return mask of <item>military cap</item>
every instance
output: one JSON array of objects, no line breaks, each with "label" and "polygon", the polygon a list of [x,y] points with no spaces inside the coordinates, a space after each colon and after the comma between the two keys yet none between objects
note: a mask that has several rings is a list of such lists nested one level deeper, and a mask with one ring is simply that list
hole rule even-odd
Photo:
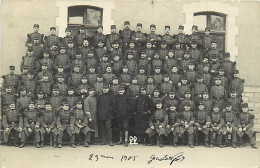
[{"label": "military cap", "polygon": [[50,27],[50,30],[56,30],[56,27]]},{"label": "military cap", "polygon": [[166,44],[166,40],[162,40],[161,43],[162,44]]},{"label": "military cap", "polygon": [[195,65],[194,61],[189,61],[188,65]]},{"label": "military cap", "polygon": [[167,26],[166,24],[165,29],[168,28],[170,29],[171,28],[168,24]]},{"label": "military cap", "polygon": [[187,80],[187,78],[188,77],[184,76],[180,79],[183,80]]},{"label": "military cap", "polygon": [[86,76],[82,76],[81,79],[87,79],[87,77]]},{"label": "military cap", "polygon": [[33,28],[34,27],[35,27],[39,28],[39,24],[34,24]]},{"label": "military cap", "polygon": [[146,45],[148,43],[152,43],[152,42],[149,38],[146,42]]},{"label": "military cap", "polygon": [[166,74],[162,77],[167,78],[165,77],[169,78],[169,75]]},{"label": "military cap", "polygon": [[102,28],[103,30],[103,26],[102,25],[98,25],[97,29],[98,28]]},{"label": "military cap", "polygon": [[125,88],[122,84],[119,88],[119,90],[125,90]]},{"label": "military cap", "polygon": [[90,70],[90,68],[94,68],[95,70],[95,66],[94,65],[90,65],[89,68]]},{"label": "military cap", "polygon": [[33,52],[33,47],[28,47],[28,51],[27,49],[28,52]]},{"label": "military cap", "polygon": [[191,94],[191,92],[190,91],[186,91],[185,94]]},{"label": "military cap", "polygon": [[226,107],[231,106],[232,106],[232,103],[228,101],[226,104]]},{"label": "military cap", "polygon": [[210,64],[206,63],[205,64],[204,62],[203,67],[207,67],[205,66],[210,67]]},{"label": "military cap", "polygon": [[175,45],[180,45],[180,42],[175,42]]},{"label": "military cap", "polygon": [[10,71],[11,70],[15,70],[15,66],[11,66],[13,65],[9,66]]},{"label": "military cap", "polygon": [[211,43],[216,43],[216,40],[212,40]]},{"label": "military cap", "polygon": [[65,51],[66,47],[64,46],[60,46],[60,50],[63,50],[64,49]]},{"label": "military cap", "polygon": [[80,67],[80,65],[79,64],[75,64],[74,67]]},{"label": "military cap", "polygon": [[28,75],[34,75],[34,73],[31,69],[28,73]]},{"label": "military cap", "polygon": [[26,90],[25,86],[21,86],[19,89],[19,91],[26,91]]},{"label": "military cap", "polygon": [[197,44],[196,40],[194,38],[191,42],[191,44]]},{"label": "military cap", "polygon": [[113,79],[111,80],[118,79],[118,78],[119,77],[115,76],[111,78]]},{"label": "military cap", "polygon": [[97,77],[99,78],[103,78],[102,74],[98,74]]},{"label": "military cap", "polygon": [[160,92],[159,89],[154,89],[153,93],[154,92]]},{"label": "military cap", "polygon": [[76,104],[82,104],[82,101],[80,100],[76,102],[78,103]]},{"label": "military cap", "polygon": [[54,91],[58,91],[59,89],[60,88],[56,85],[51,89]]},{"label": "military cap", "polygon": [[248,103],[244,103],[240,106],[243,108],[248,108]]},{"label": "military cap", "polygon": [[189,51],[185,51],[184,54],[189,54],[190,56],[190,52]]},{"label": "military cap", "polygon": [[194,29],[198,30],[198,26],[194,25],[193,24],[192,29]]},{"label": "military cap", "polygon": [[216,54],[212,54],[212,59],[217,59],[217,55]]},{"label": "military cap", "polygon": [[238,74],[239,72],[239,70],[235,70],[234,73],[234,74]]},{"label": "military cap", "polygon": [[34,39],[35,40],[39,40],[39,36],[35,36]]},{"label": "military cap", "polygon": [[44,50],[43,54],[49,54],[49,51],[48,50]]},{"label": "military cap", "polygon": [[35,101],[32,100],[28,103],[31,104],[35,104]]},{"label": "military cap", "polygon": [[220,108],[218,104],[217,103],[213,103],[212,107],[214,110],[215,107]]},{"label": "military cap", "polygon": [[103,54],[103,57],[108,57],[108,55],[107,54]]},{"label": "military cap", "polygon": [[70,86],[68,89],[68,91],[72,91],[73,90],[74,92],[75,88],[74,86]]},{"label": "military cap", "polygon": [[137,23],[137,27],[138,26],[142,27],[142,24],[141,23]]},{"label": "military cap", "polygon": [[213,79],[217,80],[221,80],[221,77],[219,76],[217,76]]},{"label": "military cap", "polygon": [[155,69],[161,69],[161,67],[159,66],[155,66]]},{"label": "military cap", "polygon": [[15,101],[11,100],[9,103],[9,105],[14,104],[15,104]]},{"label": "military cap", "polygon": [[203,79],[203,78],[202,74],[197,74],[196,78],[199,79]]},{"label": "military cap", "polygon": [[205,91],[201,94],[209,94],[208,91]]},{"label": "military cap", "polygon": [[130,40],[129,43],[130,45],[130,43],[134,43],[134,40]]},{"label": "military cap", "polygon": [[74,43],[73,40],[68,40],[68,43]]},{"label": "military cap", "polygon": [[87,90],[91,91],[95,91],[95,88],[93,87],[91,87]]},{"label": "military cap", "polygon": [[205,30],[206,31],[210,31],[210,28],[206,27]]},{"label": "military cap", "polygon": [[218,71],[224,71],[224,67],[225,66],[221,65],[218,67]]},{"label": "military cap", "polygon": [[191,106],[190,102],[185,102],[184,106],[189,106],[190,107]]},{"label": "military cap", "polygon": [[103,89],[106,89],[110,87],[106,84],[103,84]]},{"label": "military cap", "polygon": [[149,75],[148,78],[152,78],[153,80],[153,76]]},{"label": "military cap", "polygon": [[114,40],[113,44],[119,44],[119,41],[118,40]]},{"label": "military cap", "polygon": [[228,52],[227,51],[224,55],[225,58],[229,58],[230,57],[230,53]]},{"label": "military cap", "polygon": [[128,68],[128,66],[127,65],[123,65],[123,68]]},{"label": "military cap", "polygon": [[162,104],[162,101],[161,100],[157,100],[156,103],[157,104]]},{"label": "military cap", "polygon": [[64,78],[64,75],[59,75],[58,78]]},{"label": "military cap", "polygon": [[52,45],[57,46],[58,46],[58,43],[57,42],[53,42]]},{"label": "military cap", "polygon": [[176,107],[176,105],[172,103],[173,104],[168,104],[168,108],[172,107]]},{"label": "military cap", "polygon": [[51,102],[48,100],[46,100],[45,105],[51,105]]},{"label": "military cap", "polygon": [[180,25],[179,28],[180,29],[184,29],[184,26]]},{"label": "military cap", "polygon": [[236,90],[232,90],[231,93],[237,93],[237,91]]},{"label": "military cap", "polygon": [[28,67],[29,66],[25,65],[24,64],[23,69],[28,69]]},{"label": "military cap", "polygon": [[[63,66],[59,65],[58,68],[65,68]],[[47,63],[46,64],[47,66]]]},{"label": "military cap", "polygon": [[145,86],[141,86],[140,90],[146,90],[147,88]]},{"label": "military cap", "polygon": [[155,24],[151,24],[150,27],[151,29],[152,27],[156,28]]},{"label": "military cap", "polygon": [[175,94],[175,91],[174,90],[170,90],[169,93],[170,94]]},{"label": "military cap", "polygon": [[85,29],[85,27],[86,26],[82,25],[78,28],[83,29]]},{"label": "military cap", "polygon": [[65,106],[69,106],[69,103],[66,99],[62,101],[62,105]]},{"label": "military cap", "polygon": [[145,68],[142,64],[139,68],[139,71],[141,69],[145,70]]},{"label": "military cap", "polygon": [[199,101],[198,105],[203,105],[204,107],[204,103],[201,101]]},{"label": "military cap", "polygon": [[116,29],[116,25],[111,25],[111,29]]},{"label": "military cap", "polygon": [[125,21],[124,24],[125,25],[130,25],[130,22],[129,21]]},{"label": "military cap", "polygon": [[127,55],[133,55],[133,52],[127,52]]},{"label": "military cap", "polygon": [[147,51],[143,50],[142,49],[141,54],[146,54],[146,52]]}]

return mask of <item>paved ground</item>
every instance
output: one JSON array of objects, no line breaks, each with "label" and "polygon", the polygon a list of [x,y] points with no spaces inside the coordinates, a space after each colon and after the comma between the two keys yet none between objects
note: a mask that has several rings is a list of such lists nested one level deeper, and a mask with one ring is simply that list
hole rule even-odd
[{"label": "paved ground", "polygon": [[[108,146],[91,146],[90,148],[78,147],[74,149],[68,146],[64,146],[60,149],[49,147],[48,146],[38,149],[32,146],[27,146],[22,149],[14,147],[11,147],[0,145],[0,168],[61,168],[104,168],[147,168],[190,167],[197,167],[201,168],[206,167],[226,167],[241,168],[239,167],[248,168],[260,168],[260,149],[256,150],[248,147],[234,149],[230,147],[221,149],[216,147],[214,148],[196,147],[192,149],[188,147],[179,147],[175,148],[168,146],[161,148],[156,146],[148,147],[144,147],[141,145],[129,146],[128,148],[121,146],[116,146],[112,147]],[[156,157],[162,158],[165,155],[171,156],[176,159],[170,166],[171,160],[165,160],[161,161],[153,160],[149,165],[148,163],[151,159]],[[92,161],[88,159],[93,153]],[[126,156],[121,162],[122,155],[127,155]],[[133,157],[129,159],[130,156],[137,156],[134,161]],[[260,147],[260,143],[258,143],[257,147]],[[179,159],[179,162],[175,161]],[[150,156],[155,155],[154,157]]]}]

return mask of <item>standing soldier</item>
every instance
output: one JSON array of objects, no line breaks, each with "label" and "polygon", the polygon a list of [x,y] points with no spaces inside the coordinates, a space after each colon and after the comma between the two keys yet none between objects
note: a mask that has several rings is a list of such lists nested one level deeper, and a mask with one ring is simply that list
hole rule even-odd
[{"label": "standing soldier", "polygon": [[153,59],[151,61],[151,68],[153,71],[151,72],[154,72],[155,68],[156,67],[160,67],[161,72],[163,69],[163,65],[164,67],[163,63],[165,63],[160,59],[160,55],[157,51],[156,53],[155,51]]},{"label": "standing soldier", "polygon": [[12,87],[5,87],[7,88],[3,88],[5,89],[3,93],[2,91],[1,97],[2,99],[1,104],[2,110],[0,111],[4,112],[7,108],[8,109],[10,101],[11,102],[15,102],[17,94],[13,92],[13,91]]},{"label": "standing soldier", "polygon": [[33,28],[34,32],[30,34],[27,34],[27,40],[25,44],[26,47],[32,47],[34,43],[34,41],[36,37],[39,38],[39,43],[42,45],[44,41],[43,40],[44,34],[40,34],[39,31],[39,24],[34,24]]},{"label": "standing soldier", "polygon": [[130,23],[129,21],[125,21],[124,24],[124,29],[119,31],[120,37],[122,40],[123,45],[122,50],[123,48],[123,54],[127,48],[128,47],[133,33],[130,29]]},{"label": "standing soldier", "polygon": [[132,80],[132,76],[128,71],[128,66],[127,65],[123,65],[123,67],[122,71],[123,71],[120,75],[120,81],[121,85],[128,86],[129,86]]},{"label": "standing soldier", "polygon": [[136,48],[139,54],[143,49],[146,41],[146,34],[142,32],[142,25],[141,23],[137,23],[136,30],[132,35],[132,40],[134,40]]},{"label": "standing soldier", "polygon": [[178,42],[175,42],[174,46],[175,45],[174,51],[175,59],[179,61],[181,61],[183,59],[184,55],[184,51],[181,47],[181,46],[180,42],[176,41]]},{"label": "standing soldier", "polygon": [[207,54],[207,52],[211,47],[212,36],[210,34],[210,28],[205,28],[205,34],[202,39],[202,47],[204,55],[206,52]]},{"label": "standing soldier", "polygon": [[154,70],[153,79],[154,79],[154,83],[157,87],[161,84],[163,80],[163,76],[161,72],[161,67],[160,66],[156,66]]},{"label": "standing soldier", "polygon": [[110,86],[110,90],[113,96],[114,95],[115,96],[119,94],[119,91],[121,86],[119,84],[118,77],[114,76],[112,79],[112,82]]},{"label": "standing soldier", "polygon": [[126,61],[130,52],[131,53],[133,54],[133,59],[137,61],[139,60],[139,54],[137,49],[136,48],[135,44],[133,40],[130,40],[129,45],[129,49],[128,47],[125,51],[125,53],[123,57],[123,61]]},{"label": "standing soldier", "polygon": [[80,100],[81,99],[85,99],[88,93],[88,90],[90,86],[88,80],[86,76],[82,76],[81,78],[81,82],[80,83],[76,89],[75,92],[76,92],[76,96],[78,96]]},{"label": "standing soldier", "polygon": [[94,47],[90,46],[90,40],[86,38],[84,38],[82,44],[81,49],[80,47],[80,51],[82,55],[82,59],[85,61],[88,55],[90,49],[91,51],[93,48]]},{"label": "standing soldier", "polygon": [[191,42],[191,49],[189,50],[191,58],[192,59],[195,61],[195,65],[197,65],[202,62],[203,57],[202,53],[200,49],[198,49],[197,44],[198,43],[194,40],[192,41]]},{"label": "standing soldier", "polygon": [[195,121],[196,119],[195,126],[195,144],[197,146],[199,142],[199,136],[201,132],[204,137],[205,147],[209,147],[209,139],[210,129],[211,119],[209,115],[208,111],[206,111],[205,107],[203,102],[199,102],[198,107],[198,109],[195,114]]},{"label": "standing soldier", "polygon": [[103,88],[104,84],[103,80],[103,76],[104,75],[101,74],[97,75],[97,80],[95,84],[94,82],[94,87],[97,95],[101,95],[102,93]]},{"label": "standing soldier", "polygon": [[181,84],[178,89],[177,94],[178,98],[182,100],[184,99],[185,93],[187,91],[191,92],[192,91],[192,87],[191,89],[190,85],[187,84],[187,79],[184,75],[181,80]]},{"label": "standing soldier", "polygon": [[211,73],[209,72],[210,68],[210,65],[208,64],[204,64],[202,65],[203,67],[202,75],[203,79],[203,83],[205,83],[208,88],[210,88],[212,77]]},{"label": "standing soldier", "polygon": [[43,55],[43,59],[39,60],[39,63],[41,67],[44,65],[48,66],[47,67],[47,71],[49,72],[53,72],[54,62],[54,57],[50,58],[49,56],[49,52],[47,51],[45,51]]},{"label": "standing soldier", "polygon": [[61,106],[62,100],[61,94],[60,96],[59,88],[56,86],[54,86],[52,90],[52,96],[50,97],[50,101],[52,109],[56,114]]},{"label": "standing soldier", "polygon": [[17,91],[19,84],[19,77],[18,75],[14,73],[15,67],[16,66],[9,66],[10,73],[7,75],[3,76],[3,88],[7,88],[11,87],[12,88],[14,93],[17,93]]},{"label": "standing soldier", "polygon": [[173,106],[175,107],[177,111],[179,111],[179,107],[180,101],[176,98],[176,94],[174,90],[172,90],[170,91],[168,96],[164,98],[163,104],[163,108],[166,109],[170,107],[171,105],[175,105]]},{"label": "standing soldier", "polygon": [[184,26],[180,25],[178,29],[178,31],[179,33],[173,36],[176,41],[180,43],[182,49],[184,49],[184,46],[189,42],[188,35],[184,34]]},{"label": "standing soldier", "polygon": [[120,56],[118,55],[113,55],[115,56],[111,59],[113,59],[112,66],[113,72],[118,78],[122,72],[123,66],[123,62]]},{"label": "standing soldier", "polygon": [[[84,99],[84,111],[87,116],[91,116],[89,118],[89,126],[92,131],[93,133],[94,131],[94,138],[97,138],[98,136],[99,131],[98,128],[99,128],[98,126],[97,109],[97,102],[95,94],[95,89],[96,88],[92,87],[88,89],[89,94],[88,97]],[[90,140],[91,143],[95,143],[93,141],[93,137],[91,134]]]},{"label": "standing soldier", "polygon": [[172,89],[173,88],[172,83],[170,80],[168,75],[164,75],[163,77],[163,81],[159,86],[159,88],[160,92],[165,96],[163,97],[167,97],[169,93]]},{"label": "standing soldier", "polygon": [[237,93],[237,97],[240,98],[242,97],[242,93],[244,92],[244,84],[245,80],[240,78],[239,76],[239,72],[240,71],[236,70],[234,72],[234,77],[229,83],[229,87],[228,92],[231,93],[232,91],[236,91]]},{"label": "standing soldier", "polygon": [[90,67],[95,67],[96,68],[97,67],[99,62],[101,61],[99,60],[98,60],[94,54],[93,50],[89,50],[86,58],[84,64],[85,62],[85,66],[88,70]]},{"label": "standing soldier", "polygon": [[204,92],[208,92],[209,89],[208,88],[206,84],[204,82],[203,84],[203,79],[202,75],[198,75],[197,77],[197,81],[198,82],[194,83],[193,87],[195,88],[193,88],[194,94],[194,100],[195,102],[199,102],[202,98],[202,96]]},{"label": "standing soldier", "polygon": [[56,123],[58,130],[57,140],[58,142],[58,148],[61,148],[64,132],[65,133],[67,132],[68,136],[69,134],[70,140],[71,147],[75,148],[76,147],[74,143],[75,139],[75,125],[74,127],[75,118],[73,117],[71,112],[69,103],[64,100],[63,101],[62,105],[63,105],[61,109],[59,109]]},{"label": "standing soldier", "polygon": [[20,87],[20,97],[17,99],[16,106],[19,111],[19,112],[23,114],[25,110],[26,109],[27,109],[29,105],[29,101],[30,102],[32,98],[27,95],[27,92],[25,87]]},{"label": "standing soldier", "polygon": [[98,70],[99,74],[104,74],[106,72],[106,68],[109,66],[111,67],[111,60],[109,59],[107,54],[104,54],[102,57],[102,59],[99,64]]},{"label": "standing soldier", "polygon": [[128,52],[127,55],[126,66],[127,64],[129,72],[128,73],[133,76],[135,76],[137,74],[138,68],[138,64],[136,60],[134,58],[134,54],[132,52]]},{"label": "standing soldier", "polygon": [[214,138],[215,140],[217,136],[217,138],[216,142],[218,147],[223,148],[222,141],[223,131],[224,121],[222,113],[220,110],[220,107],[216,104],[214,104],[212,110],[213,108],[213,110],[210,115],[211,119],[211,125],[210,132],[211,130],[210,141],[210,145],[211,149],[213,146]]},{"label": "standing soldier", "polygon": [[103,26],[102,25],[98,25],[97,32],[93,37],[94,39],[93,38],[94,42],[92,43],[94,48],[95,47],[97,46],[99,41],[101,41],[105,42],[106,40],[106,35],[103,34]]},{"label": "standing soldier", "polygon": [[114,96],[110,93],[109,92],[109,87],[106,85],[104,85],[102,90],[103,94],[97,96],[97,117],[100,127],[100,131],[102,136],[103,142],[102,144],[104,145],[108,142],[105,140],[108,140],[110,146],[114,146],[113,142],[112,141],[112,119],[114,118],[113,114],[114,114],[116,104],[115,101]]},{"label": "standing soldier", "polygon": [[214,101],[222,111],[224,104],[224,103],[227,97],[226,91],[223,85],[221,85],[221,79],[219,78],[215,78],[215,84],[216,85],[212,86],[210,94],[210,99]]},{"label": "standing soldier", "polygon": [[61,46],[60,49],[60,53],[57,57],[54,62],[54,68],[57,72],[57,70],[59,66],[63,66],[64,67],[64,71],[67,72],[70,70],[71,65],[71,61],[68,55],[67,53],[66,55],[66,50],[64,46]]},{"label": "standing soldier", "polygon": [[60,39],[56,34],[56,27],[50,27],[50,33],[52,33],[48,36],[45,36],[44,39],[45,41],[44,46],[45,50],[47,50],[51,48],[52,45],[53,47],[53,43],[56,43],[58,47],[59,45],[60,47]]},{"label": "standing soldier", "polygon": [[75,106],[79,99],[79,97],[75,95],[75,87],[72,86],[68,88],[68,94],[66,98],[66,99],[69,104],[69,105],[71,108]]},{"label": "standing soldier", "polygon": [[47,97],[51,95],[52,83],[53,82],[49,81],[49,73],[47,72],[46,71],[43,75],[43,77],[39,82],[37,90],[37,93],[41,92],[39,91],[44,92],[42,93],[46,96],[44,97]]},{"label": "standing soldier", "polygon": [[28,47],[28,48],[26,56],[23,56],[22,59],[20,66],[20,70],[22,71],[23,67],[26,66],[28,67],[28,70],[37,71],[38,71],[40,67],[39,68],[39,64],[36,57],[33,54],[33,49],[32,47]]},{"label": "standing soldier", "polygon": [[63,96],[67,96],[68,85],[66,83],[63,75],[59,75],[61,76],[58,76],[58,80],[56,84],[59,90],[60,94],[60,96],[65,97]]},{"label": "standing soldier", "polygon": [[29,108],[25,111],[24,116],[24,125],[23,130],[21,136],[21,145],[19,146],[20,148],[24,147],[26,139],[32,135],[34,135],[34,139],[36,147],[39,148],[40,148],[40,124],[39,113],[35,108],[35,102],[33,101],[32,100],[29,104]]},{"label": "standing soldier", "polygon": [[198,33],[197,34],[198,28],[198,26],[194,25],[192,27],[192,33],[193,34],[189,35],[189,41],[191,42],[194,41],[197,45],[198,43],[198,47],[201,48],[202,40]]},{"label": "standing soldier", "polygon": [[[72,65],[71,63],[72,67],[73,70],[75,66],[78,65],[79,65],[79,68],[80,74],[81,72],[84,76],[86,73],[86,69],[85,60],[83,60],[82,55],[81,53],[77,51],[76,56],[77,57],[73,60],[72,61]],[[95,63],[97,62],[93,63],[95,65],[97,64]],[[86,61],[89,62],[89,61],[90,60]],[[94,60],[96,61],[96,59]]]},{"label": "standing soldier", "polygon": [[151,63],[149,59],[148,60],[146,52],[147,51],[143,50],[140,55],[142,55],[140,57],[139,64],[138,62],[139,67],[143,66],[145,71],[147,75],[151,75]]},{"label": "standing soldier", "polygon": [[74,41],[70,40],[68,40],[67,44],[66,48],[67,46],[67,54],[68,54],[71,61],[76,59],[76,55],[78,50],[77,49],[74,45]]},{"label": "standing soldier", "polygon": [[40,44],[40,38],[37,36],[35,36],[34,40],[34,44],[31,46],[33,50],[33,54],[37,61],[41,59],[42,59],[43,53],[44,51],[43,44]]},{"label": "standing soldier", "polygon": [[184,111],[180,114],[181,124],[180,129],[180,133],[182,138],[183,144],[185,140],[185,132],[189,133],[188,134],[188,143],[189,147],[194,148],[193,144],[194,142],[194,128],[195,120],[193,112],[190,109],[191,106],[189,102],[186,102],[184,105]]},{"label": "standing soldier", "polygon": [[51,48],[45,49],[44,47],[45,51],[45,52],[49,52],[51,60],[52,59],[56,59],[57,56],[60,52],[59,47],[57,42],[53,42],[51,46],[49,47]]},{"label": "standing soldier", "polygon": [[4,142],[9,144],[10,146],[11,144],[11,137],[14,137],[14,143],[13,141],[14,146],[18,147],[19,135],[22,131],[23,123],[22,113],[19,112],[15,105],[15,102],[11,101],[9,105],[9,107],[5,112],[4,110],[3,116],[2,123],[4,131],[3,134]]},{"label": "standing soldier", "polygon": [[58,66],[58,68],[57,72],[54,76],[53,78],[55,79],[53,79],[55,84],[59,82],[58,79],[58,78],[62,76],[64,79],[64,83],[66,83],[67,85],[68,79],[68,75],[70,75],[64,72],[64,67],[62,66]]},{"label": "standing soldier", "polygon": [[65,46],[67,49],[69,41],[71,41],[73,44],[75,40],[74,38],[75,37],[71,35],[71,29],[70,28],[66,28],[65,31],[65,37],[62,38],[61,41],[62,44],[61,45]]},{"label": "standing soldier", "polygon": [[168,55],[169,50],[167,49],[167,45],[165,40],[162,40],[160,44],[160,49],[158,51],[160,56],[160,60],[164,63],[165,62]]},{"label": "standing soldier", "polygon": [[188,84],[193,85],[194,85],[195,81],[196,81],[197,73],[194,68],[195,68],[195,65],[193,61],[190,61],[188,64],[188,68],[186,72],[183,74],[187,77],[188,83]]},{"label": "standing soldier", "polygon": [[99,63],[102,59],[103,57],[103,55],[107,55],[108,53],[107,54],[107,49],[105,45],[104,47],[104,41],[100,39],[101,40],[98,40],[97,46],[95,48],[95,54],[98,61]]},{"label": "standing soldier", "polygon": [[110,53],[110,57],[113,59],[116,55],[120,57],[119,58],[121,61],[123,58],[123,52],[120,46],[119,41],[115,40],[113,44],[112,45],[112,51]]},{"label": "standing soldier", "polygon": [[228,52],[227,51],[224,55],[224,62],[222,64],[224,68],[225,73],[229,80],[230,81],[233,77],[234,72],[236,69],[236,62],[231,61],[230,58],[230,53]]},{"label": "standing soldier", "polygon": [[163,142],[163,138],[165,134],[165,127],[167,126],[168,122],[168,116],[166,112],[167,111],[162,108],[162,103],[161,101],[157,101],[156,104],[156,108],[155,110],[150,117],[149,122],[149,126],[147,130],[146,131],[149,135],[150,142],[151,142],[153,137],[155,136],[160,147],[164,147]]},{"label": "standing soldier", "polygon": [[149,119],[152,112],[151,110],[152,110],[153,105],[152,101],[147,94],[147,92],[145,86],[142,86],[140,90],[140,96],[138,97],[137,104],[137,110],[135,116],[134,114],[135,124],[135,130],[134,132],[137,137],[140,140],[138,141],[144,144],[142,145],[147,145],[149,144],[147,134],[145,134],[146,129],[149,127]]},{"label": "standing soldier", "polygon": [[111,34],[107,35],[106,42],[106,46],[108,51],[111,52],[113,51],[112,44],[114,44],[115,41],[118,41],[118,43],[120,39],[120,35],[116,32],[116,30],[117,32],[116,25],[111,25]]},{"label": "standing soldier", "polygon": [[230,94],[230,98],[227,99],[227,102],[230,102],[232,106],[232,109],[236,115],[237,116],[240,114],[241,110],[241,105],[243,101],[240,97],[238,99],[237,94],[237,92],[236,91],[232,91]]},{"label": "standing soldier", "polygon": [[115,75],[116,74],[112,73],[112,66],[110,65],[106,67],[106,71],[103,75],[104,83],[107,83],[105,84],[110,85],[112,82],[113,77],[115,77]]},{"label": "standing soldier", "polygon": [[134,77],[136,77],[138,81],[138,85],[143,86],[145,86],[147,83],[147,76],[144,66],[139,66],[139,73]]},{"label": "standing soldier", "polygon": [[179,74],[178,70],[178,66],[175,66],[175,65],[170,69],[170,73],[169,71],[168,76],[169,76],[171,83],[172,81],[173,89],[177,91],[177,90],[181,83],[180,84],[181,78],[181,74]]},{"label": "standing soldier", "polygon": [[165,41],[166,44],[169,49],[172,49],[173,46],[175,41],[171,35],[170,34],[171,27],[168,25],[166,25],[164,30],[165,32],[166,33],[162,36],[162,40]]},{"label": "standing soldier", "polygon": [[85,26],[83,25],[81,25],[79,29],[79,32],[75,39],[76,43],[76,47],[80,49],[82,46],[83,40],[85,39],[89,39],[89,38],[86,34]]},{"label": "standing soldier", "polygon": [[86,76],[89,82],[92,86],[96,83],[97,79],[97,75],[98,75],[96,72],[96,67],[92,66],[88,67],[89,72],[86,74]]},{"label": "standing soldier", "polygon": [[78,87],[81,81],[81,79],[83,75],[80,71],[80,69],[79,64],[76,64],[73,70],[73,71],[68,79],[68,85],[76,87]]},{"label": "standing soldier", "polygon": [[209,97],[209,92],[208,91],[204,91],[202,94],[202,100],[199,102],[203,103],[203,104],[205,108],[205,109],[208,113],[211,112],[212,108],[213,102]]},{"label": "standing soldier", "polygon": [[223,61],[223,55],[221,49],[220,52],[217,48],[217,44],[215,40],[212,40],[211,43],[210,49],[208,49],[207,54],[209,57],[210,62],[212,60],[212,56],[214,53],[217,57],[217,60],[222,61]]},{"label": "standing soldier", "polygon": [[34,79],[35,74],[34,76],[34,72],[30,71],[28,74],[28,79],[23,83],[27,91],[29,96],[30,96],[34,99],[36,97],[37,87],[37,82],[35,77]]},{"label": "standing soldier", "polygon": [[156,49],[157,47],[157,46],[161,40],[161,35],[155,33],[156,29],[156,26],[153,24],[151,24],[150,27],[150,32],[147,36],[147,41],[151,41],[152,45],[152,47]]},{"label": "standing soldier", "polygon": [[238,131],[237,133],[239,137],[240,143],[244,148],[245,145],[243,139],[245,135],[249,137],[251,146],[252,148],[257,149],[256,145],[255,132],[253,131],[254,121],[255,116],[254,115],[249,113],[248,105],[247,103],[243,103],[242,106],[242,112],[238,117],[238,121],[237,128],[238,126]]},{"label": "standing soldier", "polygon": [[155,52],[155,50],[156,49],[152,48],[152,42],[149,40],[148,39],[146,43],[146,47],[145,51],[147,55],[147,58],[149,61],[152,60]]},{"label": "standing soldier", "polygon": [[221,64],[219,60],[217,58],[216,54],[214,54],[213,53],[212,58],[210,62],[210,67],[211,65],[210,70],[211,74],[215,76],[217,75],[218,71],[217,71],[219,66],[221,66]]}]

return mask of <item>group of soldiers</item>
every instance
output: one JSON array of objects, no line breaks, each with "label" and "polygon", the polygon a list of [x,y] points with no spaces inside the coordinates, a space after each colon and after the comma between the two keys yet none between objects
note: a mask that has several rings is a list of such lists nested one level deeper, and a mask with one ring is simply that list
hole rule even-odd
[{"label": "group of soldiers", "polygon": [[84,26],[80,26],[78,34],[72,37],[70,27],[65,30],[66,36],[62,38],[57,36],[55,27],[50,27],[50,35],[46,36],[39,33],[39,24],[33,26],[34,32],[27,35],[26,47],[28,47],[27,51],[21,62],[20,69],[22,73],[18,75],[14,73],[15,67],[10,65],[10,74],[3,76],[2,107],[2,126],[4,142],[23,148],[28,137],[33,137],[36,147],[41,148],[47,143],[55,147],[61,148],[65,133],[70,139],[71,147],[82,144],[86,147],[96,143],[95,138],[102,137],[102,144],[114,145],[112,133],[113,130],[118,132],[118,143],[128,147],[129,135],[136,135],[139,144],[152,145],[156,144],[162,147],[167,143],[176,147],[182,142],[192,148],[202,143],[207,147],[211,147],[215,144],[220,147],[231,145],[235,148],[244,145],[245,136],[249,137],[251,146],[255,149],[254,115],[250,114],[248,104],[242,102],[242,95],[244,88],[244,80],[239,77],[239,72],[236,68],[236,63],[230,60],[230,53],[218,50],[216,41],[210,34],[210,29],[205,27],[205,36],[197,34],[198,26],[193,26],[191,35],[184,34],[184,25],[178,28],[179,33],[175,35],[170,35],[170,26],[165,26],[165,35],[156,34],[156,25],[150,25],[150,33],[142,33],[142,23],[137,24],[135,32],[130,29],[130,21],[125,21],[123,30],[118,33],[115,25],[111,25],[111,34],[103,35],[103,27],[99,25],[95,36],[88,36]]}]

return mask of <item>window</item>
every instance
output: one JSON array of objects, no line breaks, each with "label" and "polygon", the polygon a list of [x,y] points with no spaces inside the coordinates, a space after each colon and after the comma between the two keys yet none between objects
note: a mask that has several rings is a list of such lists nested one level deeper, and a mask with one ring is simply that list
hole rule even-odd
[{"label": "window", "polygon": [[209,27],[211,31],[211,35],[216,39],[218,45],[218,49],[225,51],[225,44],[226,26],[226,14],[215,12],[196,12],[198,13],[194,13],[194,25],[197,25],[198,27],[198,33],[203,34],[206,27]]},{"label": "window", "polygon": [[67,26],[72,29],[72,33],[75,34],[76,34],[78,30],[80,25],[84,25],[86,27],[88,36],[89,35],[92,35],[96,30],[99,24],[103,25],[102,24],[103,13],[103,9],[101,8],[90,6],[73,6],[68,8],[68,24]]}]

